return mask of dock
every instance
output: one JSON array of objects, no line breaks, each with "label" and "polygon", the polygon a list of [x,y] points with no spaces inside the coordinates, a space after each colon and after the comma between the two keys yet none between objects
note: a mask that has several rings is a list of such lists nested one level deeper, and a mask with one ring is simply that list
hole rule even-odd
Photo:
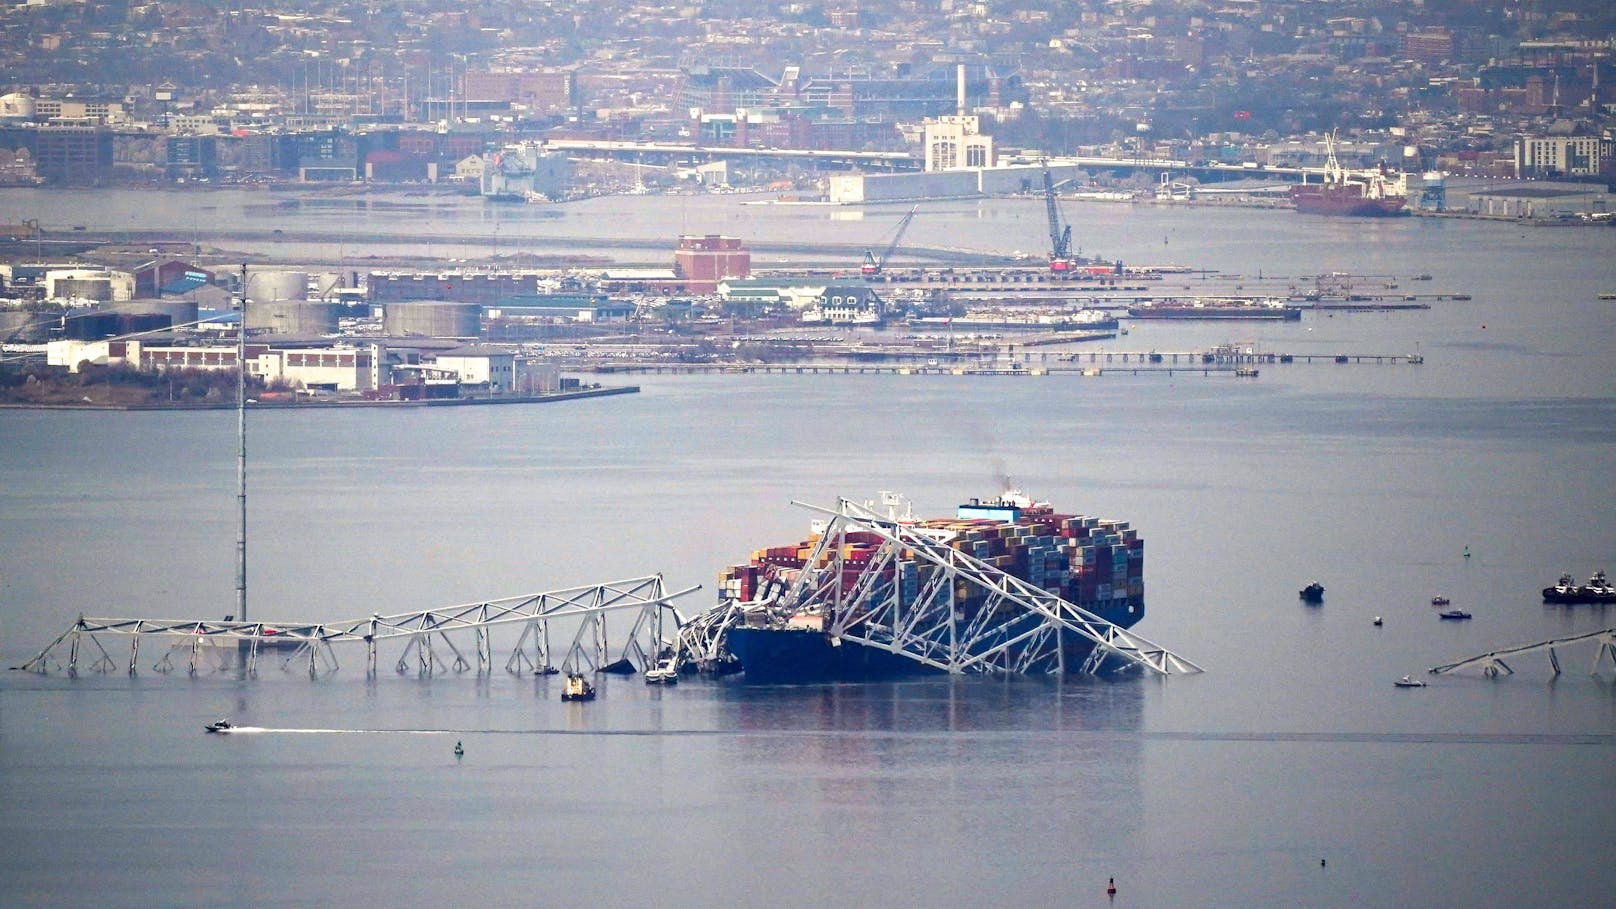
[{"label": "dock", "polygon": [[934,354],[888,353],[880,363],[799,362],[795,363],[682,363],[655,361],[569,364],[568,368],[589,370],[597,373],[694,374],[965,376],[1066,376],[1136,375],[1233,374],[1260,365],[1423,365],[1424,355],[1352,352],[1334,353],[1294,353],[1256,352],[1221,349],[1212,351],[1096,351],[1073,353],[1037,351],[1019,353],[1012,359],[990,354],[941,358]]}]

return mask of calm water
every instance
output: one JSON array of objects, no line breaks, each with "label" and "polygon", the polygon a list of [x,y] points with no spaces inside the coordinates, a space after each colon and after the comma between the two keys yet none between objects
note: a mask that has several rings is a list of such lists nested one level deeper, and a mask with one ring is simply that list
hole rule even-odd
[{"label": "calm water", "polygon": [[[214,676],[0,676],[0,905],[623,905],[1105,905],[1105,879],[1118,878],[1117,905],[1603,905],[1613,886],[1609,797],[1616,788],[1616,684],[1587,675],[1592,647],[1567,652],[1557,681],[1541,656],[1518,660],[1516,677],[1436,676],[1427,690],[1396,691],[1392,678],[1499,647],[1616,625],[1616,610],[1544,608],[1535,592],[1560,572],[1616,568],[1614,305],[1596,297],[1616,287],[1616,231],[1518,229],[1507,225],[1326,220],[1272,212],[1201,212],[1095,205],[1066,207],[1078,228],[1132,261],[1174,261],[1247,274],[1433,274],[1431,286],[1475,297],[1399,315],[1342,314],[1276,326],[1141,326],[1117,348],[1174,350],[1238,340],[1299,352],[1425,353],[1426,365],[1265,366],[1257,382],[1190,376],[1012,379],[922,377],[647,377],[639,395],[547,407],[254,414],[250,428],[253,615],[329,621],[663,571],[671,587],[704,584],[687,609],[706,604],[716,571],[759,547],[799,539],[811,515],[788,504],[902,489],[929,515],[1011,479],[1058,507],[1132,521],[1149,543],[1146,635],[1208,667],[1205,676],[1109,681],[930,679],[895,684],[775,687],[695,680],[665,691],[610,678],[594,704],[561,705],[556,682],[508,676],[364,679],[358,653],[324,680],[273,670],[251,683]],[[0,411],[0,658],[15,666],[81,614],[215,617],[233,608],[234,421],[231,414],[83,414]],[[647,198],[600,201],[533,222],[532,229],[641,239],[695,229],[785,238],[807,227],[858,244],[888,229],[815,210]],[[1009,201],[942,206],[910,230],[916,244],[1038,249],[1040,212]],[[161,197],[176,225],[238,203],[218,195]],[[198,727],[222,715],[277,731],[209,738]],[[1470,623],[1439,623],[1426,602],[1440,592],[1476,615]],[[100,224],[82,198],[57,199],[62,222]],[[1294,591],[1315,576],[1329,588],[1323,608],[1300,606]],[[32,218],[43,196],[4,191],[0,204]],[[115,192],[103,207],[111,224],[137,200]]]}]

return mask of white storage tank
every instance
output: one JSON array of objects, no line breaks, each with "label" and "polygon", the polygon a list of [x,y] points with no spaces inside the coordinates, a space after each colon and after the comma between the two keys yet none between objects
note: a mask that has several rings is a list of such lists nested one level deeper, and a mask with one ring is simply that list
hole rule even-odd
[{"label": "white storage tank", "polygon": [[465,338],[478,337],[480,330],[480,305],[472,303],[419,301],[386,304],[383,319],[384,334],[397,337],[412,336],[442,338]]},{"label": "white storage tank", "polygon": [[247,309],[247,329],[252,332],[301,337],[317,337],[336,333],[339,327],[338,322],[340,307],[333,303],[301,300],[263,301],[249,298]]},{"label": "white storage tank", "polygon": [[174,297],[170,298],[131,300],[106,304],[98,307],[99,311],[133,315],[163,314],[170,317],[172,326],[188,325],[197,321],[199,317],[197,301]]},{"label": "white storage tank", "polygon": [[261,302],[302,301],[308,299],[309,277],[307,273],[299,271],[264,271],[262,272],[250,272],[247,279],[247,295],[250,301]]},{"label": "white storage tank", "polygon": [[102,302],[133,299],[134,279],[132,273],[101,269],[53,269],[45,273],[45,292],[48,299],[75,299]]}]

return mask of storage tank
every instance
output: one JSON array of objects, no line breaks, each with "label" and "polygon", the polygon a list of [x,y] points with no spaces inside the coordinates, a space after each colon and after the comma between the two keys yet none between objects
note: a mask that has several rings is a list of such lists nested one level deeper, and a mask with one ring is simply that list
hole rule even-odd
[{"label": "storage tank", "polygon": [[116,302],[102,305],[97,308],[101,311],[132,315],[145,315],[158,314],[170,316],[172,326],[188,325],[195,322],[199,319],[198,305],[195,301],[178,298],[153,298]]},{"label": "storage tank", "polygon": [[36,112],[36,105],[34,99],[26,93],[8,93],[0,97],[0,119],[11,120],[32,120]]},{"label": "storage tank", "polygon": [[339,306],[325,302],[310,302],[299,300],[265,301],[249,298],[247,309],[247,330],[287,336],[310,337],[332,334],[338,331]]},{"label": "storage tank", "polygon": [[74,268],[70,269],[51,269],[44,272],[46,298],[59,299],[75,298],[99,302],[131,300],[134,295],[134,277],[132,273],[102,268]]},{"label": "storage tank", "polygon": [[307,273],[294,271],[249,272],[247,292],[249,300],[257,302],[302,301],[308,298],[309,279]]},{"label": "storage tank", "polygon": [[315,276],[314,283],[315,297],[319,299],[331,299],[337,290],[345,289],[349,286],[345,280],[345,276],[339,273],[322,273]]},{"label": "storage tank", "polygon": [[473,303],[416,301],[386,304],[383,321],[384,331],[389,336],[413,336],[455,338],[477,337],[480,331],[480,306]]},{"label": "storage tank", "polygon": [[48,335],[49,328],[60,323],[60,315],[35,313],[22,310],[8,310],[0,310],[0,342],[29,343],[45,340]]}]

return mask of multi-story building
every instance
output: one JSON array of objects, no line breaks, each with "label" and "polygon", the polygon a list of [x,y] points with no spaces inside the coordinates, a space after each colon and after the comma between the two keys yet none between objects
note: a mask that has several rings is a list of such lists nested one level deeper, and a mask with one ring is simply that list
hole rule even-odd
[{"label": "multi-story building", "polygon": [[469,71],[462,76],[462,95],[468,102],[501,101],[524,107],[531,112],[543,114],[569,112],[577,107],[577,89],[575,74],[565,70],[509,72]]},{"label": "multi-story building", "polygon": [[926,171],[950,170],[958,168],[979,168],[992,166],[994,162],[992,137],[981,133],[979,117],[974,116],[945,116],[925,121],[923,135]]},{"label": "multi-story building", "polygon": [[695,236],[681,236],[675,254],[675,267],[679,277],[684,281],[686,291],[692,293],[713,293],[720,281],[726,278],[744,278],[750,275],[750,250],[737,238],[717,235]]},{"label": "multi-story building", "polygon": [[1612,164],[1611,141],[1597,136],[1529,136],[1516,139],[1514,147],[1516,174],[1523,177],[1566,176],[1591,176],[1609,172]]},{"label": "multi-story building", "polygon": [[114,159],[114,139],[111,131],[101,127],[42,126],[37,128],[12,131],[20,134],[21,145],[32,150],[37,175],[48,183],[83,185],[98,184],[111,177]]}]

